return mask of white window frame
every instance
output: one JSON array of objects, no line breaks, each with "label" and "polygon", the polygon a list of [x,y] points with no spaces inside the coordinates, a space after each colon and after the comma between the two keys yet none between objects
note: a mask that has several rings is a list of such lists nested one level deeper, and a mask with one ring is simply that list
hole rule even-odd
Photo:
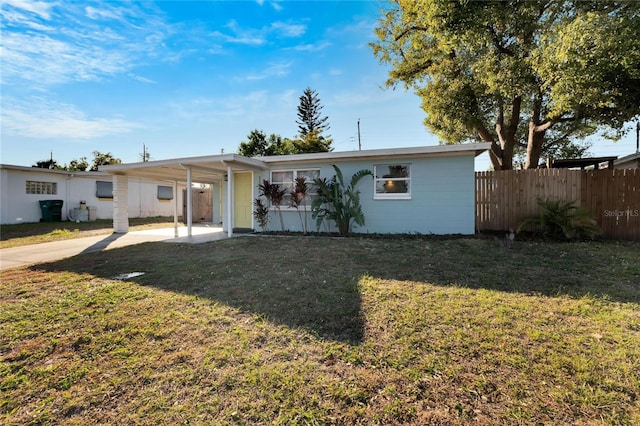
[{"label": "white window frame", "polygon": [[[411,163],[382,163],[380,164],[374,164],[374,171],[373,192],[375,200],[408,200],[412,198],[411,191],[412,187],[411,176]],[[408,186],[407,192],[396,192],[398,193],[391,192],[385,193],[381,192],[377,192],[378,185],[379,183],[388,184],[395,184],[405,182]],[[386,172],[388,172],[390,166],[401,166],[407,168],[407,177],[384,177]],[[380,176],[378,176],[378,170],[380,170]]]},{"label": "white window frame", "polygon": [[[298,173],[303,172],[308,172],[310,171],[317,172],[318,178],[320,178],[320,168],[302,168],[298,169],[286,169],[270,170],[270,178],[269,182],[272,184],[278,184],[282,188],[284,182],[277,182],[273,180],[273,173],[293,173],[292,177],[293,189],[295,186],[295,181],[298,176]],[[307,180],[307,184],[313,185],[308,193],[304,207],[304,211],[311,211],[311,205],[314,198],[317,197],[315,186],[312,181]],[[287,195],[280,207],[281,210],[290,210],[294,211],[297,210],[289,205],[289,197],[291,193],[287,187]],[[275,206],[270,204],[270,210],[276,210]]]},{"label": "white window frame", "polygon": [[57,195],[57,182],[37,181],[27,180],[25,184],[25,188],[26,194],[43,195]]}]

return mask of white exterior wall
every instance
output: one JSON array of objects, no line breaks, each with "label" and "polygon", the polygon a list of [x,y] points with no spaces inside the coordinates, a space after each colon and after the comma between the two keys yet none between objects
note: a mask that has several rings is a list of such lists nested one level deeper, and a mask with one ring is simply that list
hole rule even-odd
[{"label": "white exterior wall", "polygon": [[[77,173],[24,167],[8,166],[0,166],[0,224],[8,224],[37,222],[41,220],[40,200],[63,200],[62,215],[62,220],[68,220],[70,211],[78,207],[81,201],[86,201],[87,205],[96,207],[96,218],[101,219],[113,219],[113,198],[96,198],[96,181],[113,181],[112,176],[108,174],[99,172],[81,172]],[[157,185],[174,187],[172,182],[157,182],[147,181],[136,178],[128,178],[128,203],[127,208],[129,218],[163,216],[173,216],[175,200],[157,200]],[[26,194],[26,180],[57,183],[57,194],[53,195],[37,194]],[[177,194],[179,206],[182,206],[182,191],[183,185],[179,185]]]},{"label": "white exterior wall", "polygon": [[[394,157],[388,160],[383,159],[333,162],[341,169],[345,182],[348,186],[353,174],[362,169],[373,170],[375,164],[411,164],[411,199],[374,199],[374,180],[372,176],[365,176],[359,182],[360,199],[365,218],[365,227],[354,226],[353,232],[362,233],[475,234],[475,187],[474,156],[472,152],[465,155],[434,156],[423,158],[410,158]],[[305,163],[282,166],[273,166],[272,170],[306,169],[319,168],[321,177],[330,178],[336,173],[329,163]],[[284,207],[283,214],[286,229],[292,231],[301,231],[301,223],[297,210]],[[270,170],[255,174],[254,185],[254,198],[258,197],[257,185],[264,179],[270,180]],[[281,229],[277,211],[272,211],[268,230],[277,231]],[[316,225],[309,210],[307,217],[310,231],[317,231]],[[328,231],[323,223],[321,231]]]},{"label": "white exterior wall", "polygon": [[[42,218],[39,200],[63,200],[62,216],[62,220],[67,220],[66,212],[67,202],[67,176],[62,173],[42,173],[2,168],[2,172],[1,176],[2,182],[2,192],[0,196],[1,211],[2,215],[0,224],[37,222]],[[54,182],[57,184],[57,194],[26,194],[26,183],[29,179],[31,181]]]}]

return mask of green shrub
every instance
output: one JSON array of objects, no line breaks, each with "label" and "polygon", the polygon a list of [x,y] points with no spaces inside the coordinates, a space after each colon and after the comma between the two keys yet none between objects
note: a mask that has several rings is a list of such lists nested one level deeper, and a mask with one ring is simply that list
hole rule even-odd
[{"label": "green shrub", "polygon": [[343,236],[348,235],[351,231],[353,224],[363,226],[365,222],[365,218],[362,209],[359,196],[360,192],[356,187],[359,181],[364,177],[373,173],[369,170],[364,169],[355,173],[352,177],[349,185],[345,186],[341,170],[337,166],[332,165],[336,173],[331,180],[321,179],[315,179],[314,182],[318,187],[318,196],[312,201],[312,216],[316,221],[318,230],[324,220],[333,221],[338,229],[339,233]]},{"label": "green shrub", "polygon": [[593,214],[587,209],[576,205],[574,200],[570,202],[559,200],[548,200],[537,199],[537,203],[541,209],[540,213],[526,217],[518,227],[518,232],[524,228],[532,228],[533,232],[541,235],[545,237],[558,240],[563,239],[577,239],[588,238],[592,239],[600,234],[600,229]]},{"label": "green shrub", "polygon": [[266,231],[270,219],[269,214],[269,210],[268,206],[264,204],[261,198],[257,198],[255,201],[255,209],[253,213],[258,223],[264,232]]}]

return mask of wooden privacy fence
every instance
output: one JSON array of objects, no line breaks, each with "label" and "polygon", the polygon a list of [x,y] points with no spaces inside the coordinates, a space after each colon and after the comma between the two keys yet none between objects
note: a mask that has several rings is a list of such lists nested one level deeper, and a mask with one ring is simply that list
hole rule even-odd
[{"label": "wooden privacy fence", "polygon": [[536,169],[534,170],[481,172],[476,172],[476,229],[480,231],[516,229],[525,216],[540,212],[535,199],[575,201],[577,205],[585,207],[594,213],[604,237],[623,239],[640,240],[640,169],[632,169],[581,171],[562,169]]}]

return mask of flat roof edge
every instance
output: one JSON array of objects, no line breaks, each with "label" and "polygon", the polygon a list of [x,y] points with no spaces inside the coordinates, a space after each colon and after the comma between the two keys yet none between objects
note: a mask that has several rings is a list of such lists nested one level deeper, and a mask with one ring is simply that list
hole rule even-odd
[{"label": "flat roof edge", "polygon": [[373,157],[386,157],[411,156],[422,155],[427,156],[432,155],[461,154],[473,152],[475,156],[479,155],[491,148],[491,142],[484,143],[443,145],[396,148],[377,149],[357,151],[346,151],[315,153],[275,156],[255,157],[266,163],[274,163],[304,161],[323,160],[340,160],[355,159]]},{"label": "flat roof edge", "polygon": [[227,163],[238,163],[257,168],[266,169],[267,165],[259,159],[247,157],[234,153],[215,155],[208,156],[188,157],[149,161],[147,162],[124,163],[113,165],[108,165],[100,166],[99,170],[111,173],[116,172],[125,172],[130,169],[141,169],[157,167],[182,165],[187,166],[191,165],[196,166],[201,164],[214,162]]}]

